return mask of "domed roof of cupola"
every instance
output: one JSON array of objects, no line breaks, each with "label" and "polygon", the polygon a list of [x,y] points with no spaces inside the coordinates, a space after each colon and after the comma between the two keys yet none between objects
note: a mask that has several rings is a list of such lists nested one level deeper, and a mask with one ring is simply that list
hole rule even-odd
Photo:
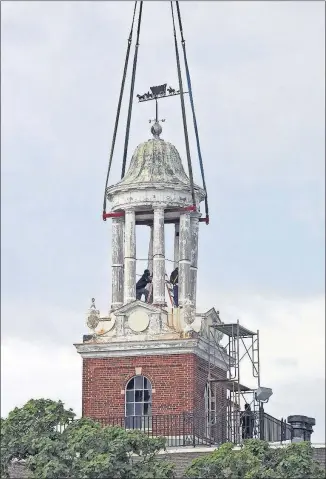
[{"label": "domed roof of cupola", "polygon": [[132,157],[129,168],[125,176],[116,186],[123,186],[141,184],[144,186],[147,184],[156,184],[160,183],[183,186],[189,188],[190,184],[189,178],[186,174],[179,154],[175,146],[170,143],[163,140],[160,136],[162,129],[161,125],[157,122],[152,126],[151,130],[153,138],[138,145]]},{"label": "domed roof of cupola", "polygon": [[[190,181],[185,171],[179,154],[174,145],[159,138],[163,128],[157,121],[151,128],[153,138],[138,145],[133,155],[127,172],[123,179],[114,185],[108,187],[106,191],[107,197],[111,204],[112,211],[123,209],[127,207],[145,208],[154,206],[156,204],[166,204],[167,208],[184,207],[192,205],[192,197]],[[199,204],[205,197],[205,190],[194,184],[194,190],[197,208]]]}]

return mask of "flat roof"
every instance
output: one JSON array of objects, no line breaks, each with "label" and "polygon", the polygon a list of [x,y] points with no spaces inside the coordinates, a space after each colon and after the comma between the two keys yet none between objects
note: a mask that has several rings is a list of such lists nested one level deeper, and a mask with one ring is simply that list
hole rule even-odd
[{"label": "flat roof", "polygon": [[257,333],[251,331],[236,323],[232,323],[228,324],[215,324],[211,326],[211,327],[230,337],[235,336],[237,336],[237,331],[240,337],[251,337],[257,334]]},{"label": "flat roof", "polygon": [[[237,391],[238,389],[238,382],[230,380],[216,379],[212,379],[214,380],[210,380],[210,382],[219,382],[224,384],[226,388],[232,391]],[[252,391],[252,389],[240,383],[239,384],[239,388],[241,392],[247,392]]]}]

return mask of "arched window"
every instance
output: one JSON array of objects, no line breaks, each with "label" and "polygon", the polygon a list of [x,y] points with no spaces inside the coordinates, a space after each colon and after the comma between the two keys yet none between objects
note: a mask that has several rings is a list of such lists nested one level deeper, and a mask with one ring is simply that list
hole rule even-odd
[{"label": "arched window", "polygon": [[134,429],[148,428],[151,426],[152,404],[152,386],[150,380],[144,376],[139,375],[130,379],[126,386],[125,405],[126,427]]}]

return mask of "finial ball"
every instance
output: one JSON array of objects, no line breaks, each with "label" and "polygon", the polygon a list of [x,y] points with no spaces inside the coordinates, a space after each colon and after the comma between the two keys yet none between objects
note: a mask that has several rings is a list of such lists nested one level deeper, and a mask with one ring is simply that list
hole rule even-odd
[{"label": "finial ball", "polygon": [[154,138],[158,139],[161,133],[162,133],[162,129],[161,125],[157,122],[155,122],[151,128],[151,133],[153,134]]}]

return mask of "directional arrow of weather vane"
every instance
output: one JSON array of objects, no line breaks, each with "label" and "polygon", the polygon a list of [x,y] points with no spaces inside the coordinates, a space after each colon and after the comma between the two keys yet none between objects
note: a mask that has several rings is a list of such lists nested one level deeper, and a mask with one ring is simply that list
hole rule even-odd
[{"label": "directional arrow of weather vane", "polygon": [[[180,95],[180,90],[173,89],[170,85],[167,89],[167,84],[162,85],[150,87],[151,92],[144,93],[143,95],[136,95],[140,103],[141,102],[155,100],[156,104],[156,116],[154,120],[149,120],[149,123],[154,122],[152,121],[158,122],[158,100],[164,98]],[[165,119],[162,119],[161,122],[165,122]],[[187,91],[183,93],[188,93]]]}]

